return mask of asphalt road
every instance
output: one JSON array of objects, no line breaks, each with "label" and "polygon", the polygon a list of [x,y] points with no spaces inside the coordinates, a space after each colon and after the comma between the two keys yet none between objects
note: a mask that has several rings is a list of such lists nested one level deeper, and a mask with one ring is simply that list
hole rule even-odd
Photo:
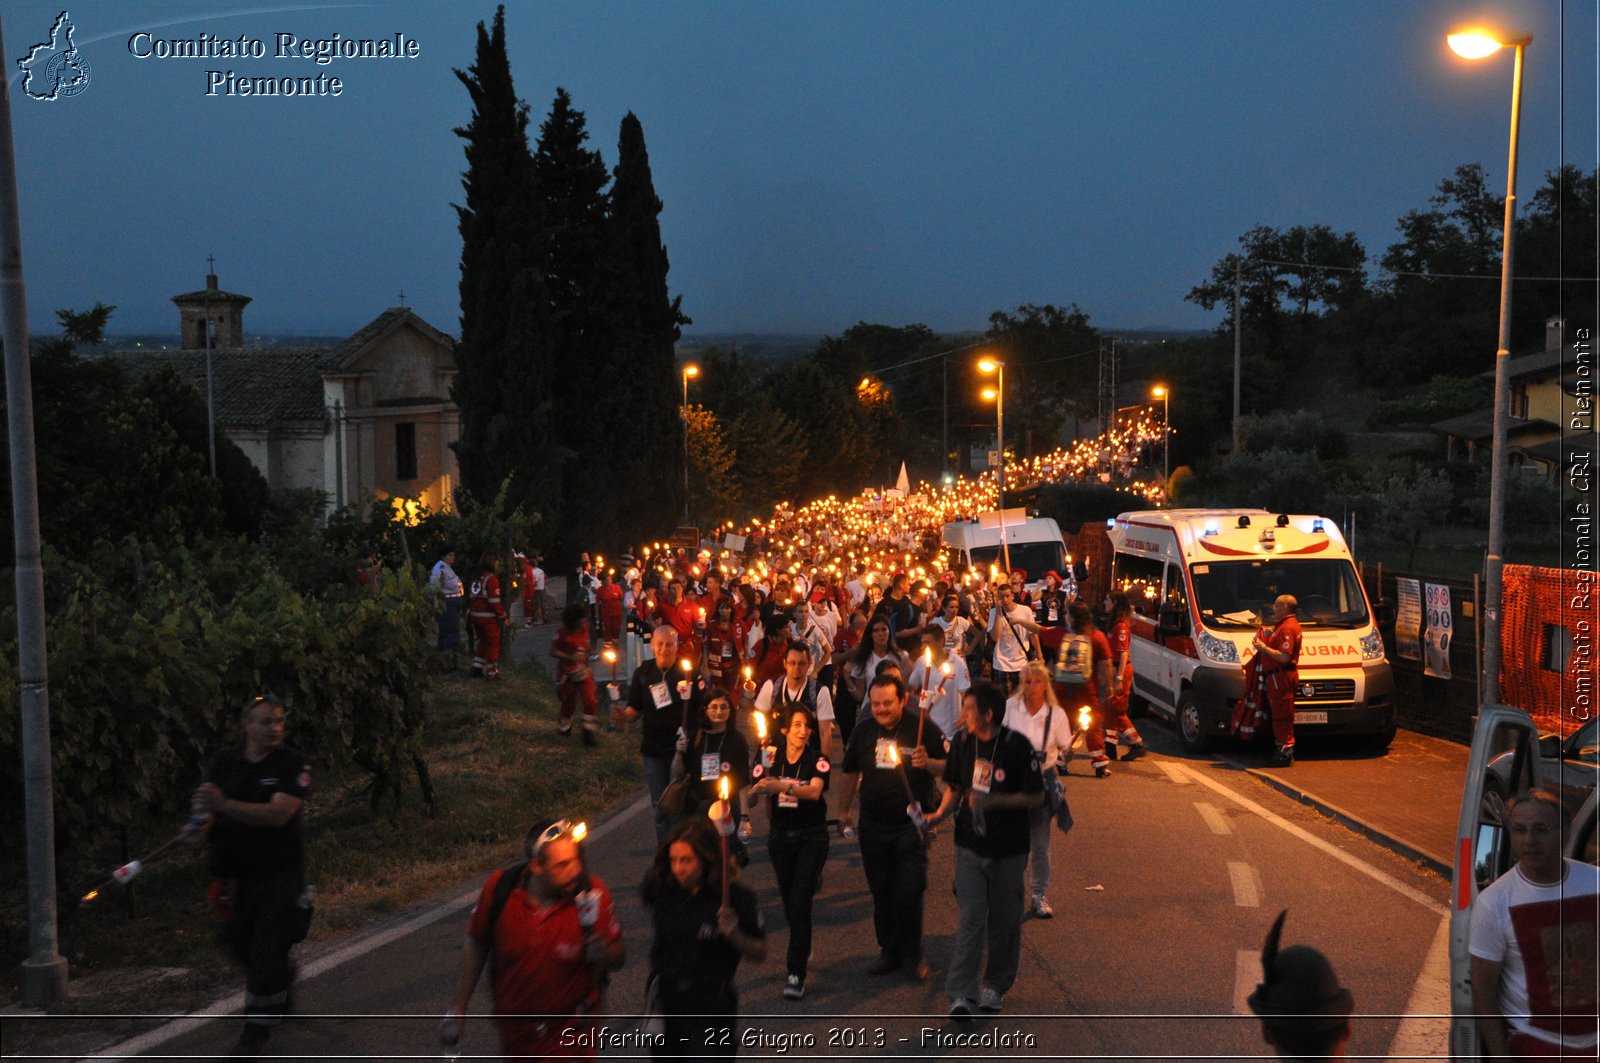
[{"label": "asphalt road", "polygon": [[[1448,883],[1269,788],[1230,764],[1183,754],[1169,728],[1146,721],[1152,754],[1098,781],[1076,760],[1067,788],[1079,824],[1070,836],[1054,836],[1053,920],[1026,923],[1022,971],[1001,1015],[958,1026],[947,1021],[943,977],[957,914],[951,882],[952,843],[948,829],[933,843],[924,948],[934,975],[925,986],[863,973],[876,954],[865,885],[855,844],[835,838],[818,904],[817,939],[807,997],[796,1005],[781,999],[785,929],[765,848],[758,838],[746,879],[760,896],[769,932],[768,962],[742,968],[739,981],[748,1057],[898,1057],[1075,1058],[1262,1057],[1267,1050],[1242,1001],[1260,980],[1260,943],[1279,909],[1290,909],[1284,942],[1321,946],[1357,999],[1350,1054],[1378,1057],[1444,1052],[1444,1021],[1402,1017],[1449,1012],[1441,928]],[[328,957],[309,970],[298,992],[297,1015],[273,1036],[267,1054],[281,1059],[439,1058],[432,1033],[452,991],[473,883],[464,883],[431,912],[433,921],[326,970]],[[607,994],[613,1032],[632,1032],[641,1006],[651,923],[636,894],[654,844],[649,815],[641,799],[612,818],[589,844],[591,869],[613,887],[632,955]],[[237,1032],[237,1017],[203,1023],[146,1051],[147,1058],[195,1059],[225,1054]],[[496,1042],[489,1021],[476,1017],[467,1026],[464,1055],[493,1054]],[[619,1044],[602,1053],[609,1058],[635,1058],[639,1051]],[[474,1008],[488,1007],[482,985]],[[950,1034],[989,1040],[957,1043]]]}]

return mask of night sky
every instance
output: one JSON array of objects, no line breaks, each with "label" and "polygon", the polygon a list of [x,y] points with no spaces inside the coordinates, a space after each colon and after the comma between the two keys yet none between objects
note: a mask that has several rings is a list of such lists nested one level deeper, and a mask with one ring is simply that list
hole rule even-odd
[{"label": "night sky", "polygon": [[[1459,163],[1481,162],[1504,189],[1512,53],[1469,64],[1445,49],[1445,30],[1479,19],[1529,34],[1519,192],[1525,201],[1558,163],[1596,166],[1596,0],[1510,0],[1497,4],[1331,0],[1320,2],[780,3],[510,3],[506,20],[513,76],[538,125],[559,85],[587,115],[592,145],[614,166],[618,120],[632,109],[645,129],[672,267],[670,283],[700,332],[838,333],[859,321],[982,329],[990,312],[1027,303],[1078,303],[1098,326],[1204,328],[1218,319],[1182,299],[1248,227],[1324,224],[1359,235],[1375,266],[1406,209],[1418,208]],[[224,289],[250,295],[248,333],[348,334],[399,299],[444,331],[457,333],[461,142],[451,131],[469,119],[469,97],[450,70],[472,63],[476,22],[493,17],[492,3],[271,4],[78,2],[67,9],[91,79],[81,93],[44,102],[23,95],[16,61],[48,36],[61,5],[8,0],[1,15],[12,96],[30,321],[35,332],[56,332],[55,308],[116,304],[112,332],[177,332],[171,295],[201,287],[210,253]],[[327,65],[275,55],[277,33],[415,40],[417,59],[338,59]],[[208,69],[248,76],[341,78],[340,97],[207,97]],[[246,36],[263,42],[265,59],[136,58],[129,39],[142,31],[157,39]]]}]

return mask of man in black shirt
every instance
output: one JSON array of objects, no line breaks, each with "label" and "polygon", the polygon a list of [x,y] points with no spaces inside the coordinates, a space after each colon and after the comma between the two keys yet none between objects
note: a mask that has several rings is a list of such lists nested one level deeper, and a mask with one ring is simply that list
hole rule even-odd
[{"label": "man in black shirt", "polygon": [[231,897],[231,909],[219,932],[223,943],[246,968],[245,1025],[233,1055],[253,1057],[269,1037],[271,1028],[286,1011],[294,972],[288,956],[293,943],[303,939],[309,924],[309,904],[302,906],[305,854],[301,830],[303,801],[310,787],[310,765],[304,756],[284,745],[285,709],[273,698],[254,698],[241,709],[245,744],[215,757],[194,797],[194,808],[210,817],[202,827],[209,839],[211,872],[218,880],[219,897]]},{"label": "man in black shirt", "polygon": [[630,682],[624,713],[625,720],[641,719],[641,751],[645,779],[655,813],[655,822],[658,844],[664,841],[671,824],[660,806],[660,796],[672,778],[672,763],[675,755],[688,749],[701,716],[705,682],[697,676],[693,668],[682,670],[678,658],[679,641],[676,629],[664,623],[655,628],[651,638],[652,657],[637,668]]},{"label": "man in black shirt", "polygon": [[915,648],[915,640],[920,634],[919,611],[916,603],[909,596],[911,582],[908,573],[898,573],[893,578],[888,595],[878,603],[873,615],[883,614],[889,619],[891,642],[909,650]]},{"label": "man in black shirt", "polygon": [[[937,726],[924,727],[921,742],[917,742],[918,718],[904,713],[907,697],[904,681],[897,675],[880,675],[871,682],[868,697],[873,723],[860,723],[852,732],[844,757],[839,821],[842,832],[852,827],[852,805],[859,789],[861,800],[860,847],[863,867],[873,899],[875,931],[881,954],[868,973],[878,975],[904,968],[911,981],[926,981],[927,967],[922,961],[922,926],[928,862],[923,816],[934,804],[936,773],[943,769],[944,742]],[[914,796],[908,802],[907,786]]]},{"label": "man in black shirt", "polygon": [[[1024,891],[1023,877],[1030,847],[1030,811],[1044,800],[1039,760],[1028,738],[1002,726],[1007,701],[1000,687],[981,681],[963,695],[962,723],[942,775],[948,788],[930,823],[956,815],[955,886],[960,918],[945,987],[951,999],[950,1017],[959,1020],[971,1019],[974,1001],[985,1012],[999,1013],[1003,995],[1015,981],[1019,960]],[[979,968],[987,940],[988,958],[979,990]]]}]

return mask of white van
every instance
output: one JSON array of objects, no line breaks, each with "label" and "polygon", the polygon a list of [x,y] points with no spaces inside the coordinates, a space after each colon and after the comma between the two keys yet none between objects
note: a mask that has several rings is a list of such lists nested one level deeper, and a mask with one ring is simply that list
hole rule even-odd
[{"label": "white van", "polygon": [[1515,863],[1504,813],[1506,798],[1536,787],[1548,788],[1560,796],[1569,819],[1563,844],[1567,858],[1597,864],[1597,792],[1594,787],[1596,755],[1593,719],[1566,744],[1557,736],[1540,736],[1531,717],[1522,710],[1499,705],[1483,705],[1477,719],[1458,820],[1451,888],[1449,947],[1452,1018],[1449,1039],[1449,1059],[1466,1063],[1482,1058],[1482,1042],[1474,1014],[1470,968],[1470,911],[1479,893]]},{"label": "white van", "polygon": [[1111,586],[1128,592],[1134,608],[1132,627],[1133,697],[1157,713],[1175,719],[1183,746],[1197,753],[1228,733],[1233,712],[1244,691],[1244,668],[1254,636],[1268,621],[1274,600],[1283,593],[1295,596],[1303,632],[1295,717],[1296,731],[1366,734],[1385,748],[1395,735],[1394,684],[1381,636],[1349,551],[1334,521],[1314,515],[1277,515],[1254,509],[1178,509],[1124,513],[1106,523],[1114,554]]},{"label": "white van", "polygon": [[[1025,508],[1004,509],[1005,551],[1001,543],[1001,514],[993,511],[980,513],[977,519],[946,524],[941,529],[941,540],[946,551],[948,568],[958,573],[972,568],[987,572],[992,565],[1001,570],[1020,569],[1027,573],[1027,586],[1031,589],[1041,584],[1047,571],[1055,571],[1066,580],[1069,568],[1064,540],[1058,524],[1050,518],[1028,517]],[[1007,551],[1011,560],[1008,567],[1004,555]]]}]

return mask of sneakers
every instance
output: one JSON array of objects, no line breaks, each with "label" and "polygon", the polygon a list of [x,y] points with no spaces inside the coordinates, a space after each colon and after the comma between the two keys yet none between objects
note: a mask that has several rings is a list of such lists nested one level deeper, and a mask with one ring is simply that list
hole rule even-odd
[{"label": "sneakers", "polygon": [[1096,778],[1107,778],[1111,773],[1111,765],[1109,759],[1104,760],[1096,759],[1093,764],[1094,771]]},{"label": "sneakers", "polygon": [[967,1022],[973,1018],[973,1003],[970,999],[963,997],[954,997],[948,1013],[949,1018],[958,1022]]},{"label": "sneakers", "polygon": [[983,986],[980,991],[978,1006],[981,1011],[989,1013],[999,1013],[1002,1009],[1002,996],[1000,992],[988,986]]},{"label": "sneakers", "polygon": [[791,973],[787,975],[783,993],[785,999],[797,1001],[804,997],[805,989],[803,977],[797,974]]},{"label": "sneakers", "polygon": [[1141,742],[1131,745],[1121,757],[1122,761],[1133,761],[1145,755],[1146,751],[1145,745]]},{"label": "sneakers", "polygon": [[1041,919],[1049,919],[1053,917],[1053,909],[1044,897],[1040,896],[1033,898],[1028,911],[1033,917]]}]

